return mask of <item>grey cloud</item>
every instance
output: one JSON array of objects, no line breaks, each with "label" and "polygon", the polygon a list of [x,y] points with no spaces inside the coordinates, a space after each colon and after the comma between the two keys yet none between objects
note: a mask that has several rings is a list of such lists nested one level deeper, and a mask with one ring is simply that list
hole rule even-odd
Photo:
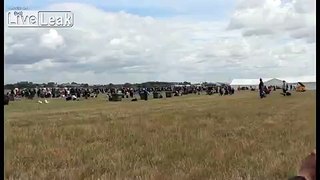
[{"label": "grey cloud", "polygon": [[269,29],[254,29],[252,30],[248,30],[243,32],[243,36],[247,36],[260,35],[267,35],[275,33],[271,30]]},{"label": "grey cloud", "polygon": [[241,22],[237,20],[232,18],[230,21],[230,22],[226,29],[227,30],[241,29],[245,27],[245,25]]},{"label": "grey cloud", "polygon": [[314,37],[311,37],[307,38],[306,42],[309,43],[315,43],[316,42],[316,38]]},{"label": "grey cloud", "polygon": [[304,38],[308,40],[308,42],[314,42],[315,40],[315,27],[311,28],[306,28],[297,30],[291,33],[291,35],[294,39],[295,38],[299,39]]},{"label": "grey cloud", "polygon": [[242,0],[238,1],[238,2],[236,6],[236,9],[241,9],[256,8],[261,7],[264,1],[265,0],[258,0],[260,1],[254,0]]},{"label": "grey cloud", "polygon": [[311,13],[315,11],[316,0],[296,0],[294,4],[295,11],[298,13]]}]

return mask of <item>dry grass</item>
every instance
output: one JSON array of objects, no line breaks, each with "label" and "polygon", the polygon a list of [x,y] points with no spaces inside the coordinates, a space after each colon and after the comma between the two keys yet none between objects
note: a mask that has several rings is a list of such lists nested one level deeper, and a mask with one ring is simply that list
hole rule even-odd
[{"label": "dry grass", "polygon": [[5,179],[12,179],[115,179],[215,179],[220,180],[255,179],[285,179],[295,174],[298,163],[310,151],[315,147],[315,91],[302,93],[294,93],[292,97],[283,97],[276,92],[265,99],[259,99],[257,93],[245,92],[225,97],[203,95],[199,96],[195,95],[134,102],[106,102],[103,98],[76,102],[66,102],[62,100],[51,100],[50,104],[43,104],[38,107],[36,100],[30,101],[13,102],[5,108]]}]

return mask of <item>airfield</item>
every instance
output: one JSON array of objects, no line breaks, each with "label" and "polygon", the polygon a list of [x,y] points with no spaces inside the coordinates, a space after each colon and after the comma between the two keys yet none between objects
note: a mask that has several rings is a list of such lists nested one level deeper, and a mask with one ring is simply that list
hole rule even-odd
[{"label": "airfield", "polygon": [[128,98],[120,102],[108,102],[104,94],[99,94],[99,98],[76,101],[66,101],[62,99],[49,99],[49,104],[38,104],[38,99],[15,101],[4,107],[5,113],[5,179],[142,179],[215,179],[219,180],[256,179],[286,179],[296,173],[300,161],[315,147],[316,131],[316,91],[293,92],[291,97],[283,97],[278,89],[263,99],[259,98],[258,92],[245,91],[241,92],[236,91],[234,95],[228,96],[210,95],[188,95],[170,98],[142,100],[131,102]]}]

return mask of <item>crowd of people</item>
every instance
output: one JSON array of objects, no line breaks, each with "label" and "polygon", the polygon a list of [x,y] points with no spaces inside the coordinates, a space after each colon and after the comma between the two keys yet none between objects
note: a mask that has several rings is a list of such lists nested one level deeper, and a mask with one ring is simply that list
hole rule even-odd
[{"label": "crowd of people", "polygon": [[[66,98],[67,100],[74,99],[78,99],[82,97],[86,99],[90,97],[92,98],[96,97],[100,94],[106,94],[110,98],[114,94],[122,94],[122,98],[132,98],[136,95],[147,98],[148,95],[157,92],[172,92],[174,96],[179,96],[187,94],[201,94],[204,92],[209,95],[215,94],[219,94],[221,96],[227,95],[231,95],[235,93],[235,89],[229,85],[217,86],[187,86],[181,85],[179,86],[173,86],[154,88],[131,88],[126,87],[116,88],[35,88],[25,89],[27,88],[20,89],[16,88],[12,90],[6,94],[10,100],[25,98],[32,99],[36,97],[39,98]],[[271,94],[271,91],[275,91],[280,87],[272,86],[265,86],[261,78],[260,80],[259,87],[259,92],[260,98],[265,98],[267,94]],[[291,85],[289,86],[284,80],[283,82],[282,91],[284,96],[287,96],[290,90],[295,90],[295,86]],[[248,86],[245,89],[238,87],[238,91],[243,90],[249,90]],[[254,87],[250,87],[250,90],[255,91]]]},{"label": "crowd of people", "polygon": [[[82,97],[86,99],[91,97],[92,98],[98,97],[99,93],[104,94],[110,99],[115,94],[121,94],[122,98],[135,98],[134,95],[139,95],[143,99],[147,99],[149,94],[157,92],[172,92],[174,96],[179,96],[187,94],[201,94],[204,92],[209,95],[215,94],[219,94],[221,96],[228,95],[232,95],[235,93],[235,89],[229,85],[200,86],[192,85],[177,85],[173,86],[152,88],[135,88],[131,87],[109,88],[82,88],[84,87],[76,88],[32,88],[29,89],[25,88],[21,89],[15,88],[10,91],[6,94],[11,101],[17,99],[25,98],[29,99],[38,98],[66,98],[66,100],[72,100],[78,99]],[[266,86],[260,77],[259,92],[260,98],[264,98],[273,91],[275,91],[280,87],[272,86]],[[287,91],[294,90],[296,87],[292,85],[289,86],[284,80],[283,82],[282,91],[284,96],[292,95]],[[238,91],[243,90],[249,90],[249,87],[238,87]],[[255,88],[251,87],[250,88],[251,91],[255,91]]]},{"label": "crowd of people", "polygon": [[6,95],[9,96],[10,100],[18,99],[23,98],[32,99],[36,97],[39,98],[69,98],[74,97],[79,98],[84,97],[82,98],[97,97],[99,93],[106,94],[110,97],[113,94],[121,94],[127,98],[132,98],[136,95],[142,95],[145,93],[149,94],[155,92],[164,92],[171,91],[175,96],[179,96],[192,93],[197,94],[201,94],[203,91],[210,95],[215,93],[219,93],[221,95],[230,95],[234,94],[234,89],[229,86],[225,85],[220,87],[217,86],[213,87],[191,86],[176,86],[153,88],[129,88],[125,87],[117,88],[31,88],[29,89],[25,88],[21,89],[15,88],[7,92]]},{"label": "crowd of people", "polygon": [[99,92],[102,92],[102,89],[98,89],[72,88],[39,88],[25,89],[27,88],[21,89],[16,88],[14,89],[13,89],[9,92],[7,92],[7,95],[12,98],[24,98],[33,99],[34,97],[41,98],[58,98],[63,97],[63,98],[74,95],[78,97],[88,97],[93,94],[99,94]]}]

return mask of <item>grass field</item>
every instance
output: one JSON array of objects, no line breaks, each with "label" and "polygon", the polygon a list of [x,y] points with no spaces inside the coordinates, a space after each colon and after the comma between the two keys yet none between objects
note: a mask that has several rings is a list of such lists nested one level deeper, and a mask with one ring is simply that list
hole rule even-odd
[{"label": "grass field", "polygon": [[221,180],[256,179],[286,179],[290,176],[295,175],[298,164],[315,146],[315,121],[316,105],[315,92],[293,93],[292,97],[283,97],[278,90],[265,99],[258,99],[258,92],[243,92],[230,96],[221,97],[217,95],[191,95],[166,99],[151,99],[147,101],[132,102],[128,101],[118,102],[107,102],[103,97],[96,99],[85,100],[77,102],[67,102],[63,100],[50,100],[49,104],[38,105],[36,100],[25,100],[18,102],[10,102],[9,106],[5,106],[5,178],[12,179],[113,179],[213,179]]}]

